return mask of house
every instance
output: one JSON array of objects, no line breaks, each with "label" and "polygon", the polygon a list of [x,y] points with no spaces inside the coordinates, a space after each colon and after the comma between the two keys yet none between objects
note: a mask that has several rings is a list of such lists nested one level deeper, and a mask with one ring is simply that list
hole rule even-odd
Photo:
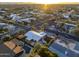
[{"label": "house", "polygon": [[1,7],[0,10],[0,15],[4,14],[6,11],[4,9],[3,11]]},{"label": "house", "polygon": [[[14,35],[20,31],[21,30],[23,30],[21,27],[8,24],[7,25],[3,27],[3,29],[7,29],[8,30],[8,34],[13,35]],[[27,27],[27,29],[28,29],[28,28]]]},{"label": "house", "polygon": [[64,38],[63,39],[59,38],[61,39],[58,39],[53,43],[49,46],[49,50],[52,52],[53,52],[57,53],[59,57],[78,57],[79,55],[79,42],[73,40],[72,42],[72,40],[68,40]]},{"label": "house", "polygon": [[8,25],[3,28],[7,28],[10,32],[10,30],[14,30],[15,28],[15,26],[11,25],[8,24]]},{"label": "house", "polygon": [[20,40],[14,39],[13,38],[12,42],[20,46],[24,49],[26,55],[28,55],[32,49],[32,46],[29,45]]},{"label": "house", "polygon": [[10,57],[15,55],[15,53],[10,50],[6,45],[2,44],[0,44],[0,57]]},{"label": "house", "polygon": [[28,18],[24,19],[19,19],[22,21],[20,22],[25,22],[30,23],[32,21]]},{"label": "house", "polygon": [[54,32],[59,30],[55,27],[57,26],[51,25],[47,27],[43,30],[48,34],[53,35],[58,34]]},{"label": "house", "polygon": [[5,14],[7,10],[5,9],[7,8],[0,8],[0,15],[1,15]]},{"label": "house", "polygon": [[42,32],[40,33],[34,31],[30,31],[25,34],[27,40],[31,40],[38,41],[42,39],[46,36],[46,34]]},{"label": "house", "polygon": [[26,54],[30,54],[31,51],[33,47],[29,46],[31,45],[26,44],[23,46],[23,50],[24,49]]},{"label": "house", "polygon": [[67,18],[71,18],[69,17],[76,11],[72,10],[69,10],[71,11],[66,11],[66,12],[62,14],[64,18],[69,19]]},{"label": "house", "polygon": [[18,22],[20,22],[21,17],[16,14],[12,14],[11,13],[10,18],[12,18],[12,20],[14,20]]},{"label": "house", "polygon": [[21,15],[25,17],[29,17],[33,16],[30,12],[26,11],[28,12],[25,12],[25,14]]},{"label": "house", "polygon": [[59,35],[63,37],[67,38],[71,40],[74,40],[79,42],[79,37],[77,37],[69,33],[62,32],[55,28],[49,27],[45,29],[46,34],[47,33],[51,33],[53,35],[59,36]]},{"label": "house", "polygon": [[0,45],[0,56],[3,57],[1,56],[6,57],[25,57],[26,56],[27,57],[30,53],[32,49],[32,47],[31,46],[27,44],[22,41],[15,39],[5,42],[4,43]]},{"label": "house", "polygon": [[0,13],[5,13],[7,11],[1,11],[0,9]]},{"label": "house", "polygon": [[65,23],[65,26],[72,27],[73,28],[77,26],[73,24],[72,24]]},{"label": "house", "polygon": [[75,19],[79,18],[79,15],[77,14],[73,14],[72,13],[71,18],[77,18]]},{"label": "house", "polygon": [[0,19],[3,19],[5,17],[1,16],[0,15]]},{"label": "house", "polygon": [[36,18],[27,18],[23,19],[20,19],[21,22],[24,22],[31,23],[31,22],[36,20]]},{"label": "house", "polygon": [[70,15],[65,13],[63,14],[62,14],[64,18],[68,19]]},{"label": "house", "polygon": [[33,28],[29,25],[28,25],[23,28],[27,31],[29,31]]},{"label": "house", "polygon": [[24,52],[23,48],[21,46],[17,45],[13,42],[11,41],[6,41],[8,42],[4,42],[4,43],[0,45],[0,56],[3,57],[9,57],[18,56],[16,57],[20,56],[23,56]]},{"label": "house", "polygon": [[6,23],[0,23],[0,26],[7,25]]},{"label": "house", "polygon": [[6,27],[8,24],[4,23],[0,23],[0,28]]},{"label": "house", "polygon": [[69,31],[77,27],[77,25],[65,23],[64,28],[64,29]]},{"label": "house", "polygon": [[8,34],[12,34],[11,35],[17,32],[19,28],[16,28],[16,26],[7,24],[7,25],[3,27],[3,29],[7,29],[8,30]]},{"label": "house", "polygon": [[67,33],[61,32],[56,29],[50,28],[46,28],[45,32],[47,33],[51,33],[53,36],[54,34],[58,36],[56,40],[51,44],[50,43],[49,50],[56,53],[61,57],[67,57],[65,56],[74,57],[79,56],[79,49],[78,51],[79,44],[78,46],[79,39],[78,41],[79,38]]}]

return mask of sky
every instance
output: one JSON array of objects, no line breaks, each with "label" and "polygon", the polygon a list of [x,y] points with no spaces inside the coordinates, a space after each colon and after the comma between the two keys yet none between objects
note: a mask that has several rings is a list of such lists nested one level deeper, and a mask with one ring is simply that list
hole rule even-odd
[{"label": "sky", "polygon": [[40,3],[44,3],[49,4],[53,3],[66,2],[79,2],[79,0],[0,0],[0,2],[31,2]]}]

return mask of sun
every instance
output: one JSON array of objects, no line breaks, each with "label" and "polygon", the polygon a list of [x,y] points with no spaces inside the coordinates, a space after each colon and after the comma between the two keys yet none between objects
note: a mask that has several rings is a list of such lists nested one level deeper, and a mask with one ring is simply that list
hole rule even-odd
[{"label": "sun", "polygon": [[40,1],[36,0],[35,2],[37,3],[44,4],[51,4],[54,3],[52,4],[59,3],[57,1],[47,0],[38,0]]}]

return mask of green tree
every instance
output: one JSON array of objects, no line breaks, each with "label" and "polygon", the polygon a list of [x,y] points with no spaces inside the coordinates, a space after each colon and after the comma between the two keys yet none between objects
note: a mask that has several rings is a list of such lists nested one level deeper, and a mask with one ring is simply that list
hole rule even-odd
[{"label": "green tree", "polygon": [[41,57],[57,57],[57,54],[53,53],[54,52],[49,51],[47,47],[41,47],[41,48],[38,53]]},{"label": "green tree", "polygon": [[4,37],[0,43],[2,43],[12,40],[12,36],[8,35],[4,36]]},{"label": "green tree", "polygon": [[53,53],[54,52],[49,51],[48,47],[44,46],[46,45],[41,45],[41,44],[37,42],[34,47],[31,53],[31,56],[37,55],[36,54],[41,56],[42,57],[57,57],[57,54]]}]

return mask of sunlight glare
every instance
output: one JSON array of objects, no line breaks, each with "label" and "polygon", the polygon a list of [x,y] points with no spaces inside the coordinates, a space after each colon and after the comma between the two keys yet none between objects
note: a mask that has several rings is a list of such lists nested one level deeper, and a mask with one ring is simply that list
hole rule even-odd
[{"label": "sunlight glare", "polygon": [[0,2],[31,2],[43,4],[53,4],[51,3],[56,4],[62,2],[79,2],[79,0],[0,0]]}]

